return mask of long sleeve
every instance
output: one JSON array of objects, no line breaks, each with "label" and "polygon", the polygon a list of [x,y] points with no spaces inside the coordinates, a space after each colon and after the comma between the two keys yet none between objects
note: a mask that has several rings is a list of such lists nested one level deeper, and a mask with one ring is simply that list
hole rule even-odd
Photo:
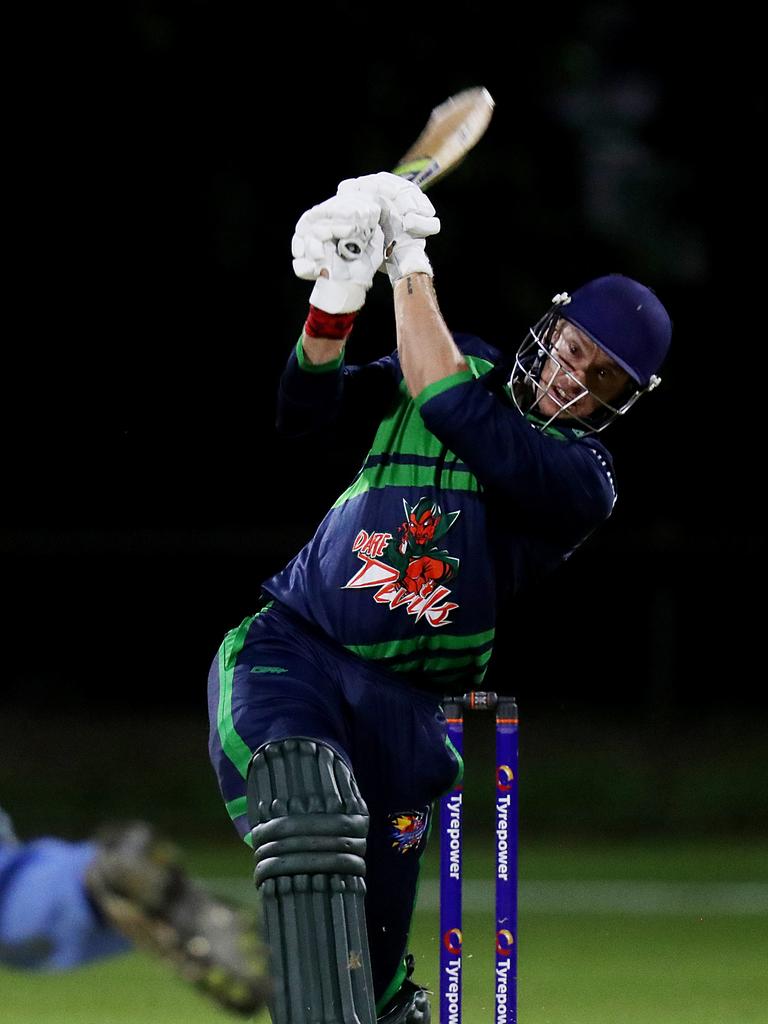
[{"label": "long sleeve", "polygon": [[363,366],[345,365],[343,357],[318,366],[308,363],[299,342],[291,352],[279,383],[277,407],[277,429],[283,435],[297,438],[321,432],[356,413],[375,423],[396,394],[398,382],[401,376],[397,362],[391,355]]},{"label": "long sleeve", "polygon": [[425,389],[415,400],[427,428],[467,464],[482,485],[502,496],[524,511],[542,517],[547,523],[560,522],[572,528],[591,529],[610,515],[615,499],[610,455],[599,442],[551,436],[535,429],[516,409],[486,387],[482,379],[467,372],[453,375]]}]

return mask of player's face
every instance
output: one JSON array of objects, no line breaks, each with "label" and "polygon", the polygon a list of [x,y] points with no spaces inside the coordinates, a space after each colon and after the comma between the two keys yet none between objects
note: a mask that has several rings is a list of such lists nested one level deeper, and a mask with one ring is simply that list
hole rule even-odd
[{"label": "player's face", "polygon": [[540,414],[548,418],[557,416],[565,418],[569,416],[588,417],[600,407],[600,402],[612,403],[627,387],[631,378],[618,364],[581,331],[567,321],[560,320],[553,336],[553,349],[544,366],[539,383],[540,394],[537,403]]}]

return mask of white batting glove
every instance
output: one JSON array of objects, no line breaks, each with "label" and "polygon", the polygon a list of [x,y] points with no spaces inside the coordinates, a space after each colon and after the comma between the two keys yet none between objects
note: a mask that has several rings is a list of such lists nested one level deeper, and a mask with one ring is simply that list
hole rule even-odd
[{"label": "white batting glove", "polygon": [[338,185],[337,195],[346,196],[363,193],[372,197],[381,204],[381,223],[384,233],[386,258],[383,269],[387,272],[393,285],[401,278],[409,273],[422,272],[432,276],[433,271],[425,250],[426,238],[439,232],[441,223],[436,216],[434,206],[417,185],[403,177],[387,172],[373,174],[345,180]]},{"label": "white batting glove", "polygon": [[311,304],[331,314],[355,312],[361,308],[374,277],[384,258],[384,237],[380,222],[381,206],[371,195],[359,193],[355,195],[334,197],[309,209],[298,220],[292,242],[293,270],[298,277],[316,282],[310,298]]}]

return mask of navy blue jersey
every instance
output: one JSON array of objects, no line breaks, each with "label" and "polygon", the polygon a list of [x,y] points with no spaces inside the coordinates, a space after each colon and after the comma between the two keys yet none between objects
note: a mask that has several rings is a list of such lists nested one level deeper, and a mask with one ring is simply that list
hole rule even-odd
[{"label": "navy blue jersey", "polygon": [[281,572],[264,582],[262,589],[349,650],[437,690],[455,682],[474,688],[481,683],[492,652],[498,600],[559,565],[611,512],[615,499],[611,456],[600,442],[565,428],[541,432],[517,410],[499,372],[504,370],[501,352],[470,335],[453,335],[469,367],[428,387],[414,399],[409,396],[396,353],[364,366],[345,366],[342,359],[318,367],[307,364],[299,344],[291,355],[280,382],[277,425],[282,432],[299,437],[319,431],[345,416],[359,414],[361,424],[373,418],[371,448],[360,470],[319,525],[312,539]]}]

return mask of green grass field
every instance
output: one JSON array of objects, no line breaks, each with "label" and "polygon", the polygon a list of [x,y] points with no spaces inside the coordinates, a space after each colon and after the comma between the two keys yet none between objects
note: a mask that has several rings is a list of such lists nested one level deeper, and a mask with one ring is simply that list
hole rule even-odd
[{"label": "green grass field", "polygon": [[[530,845],[521,849],[520,979],[520,1024],[766,1024],[768,1010],[768,847],[759,844],[731,845],[691,843],[674,845]],[[236,1019],[220,1011],[144,954],[131,954],[64,975],[38,976],[0,970],[0,1020],[9,1024],[212,1024]],[[474,1024],[493,1021],[491,936],[493,891],[490,852],[469,847],[466,856],[464,1022]],[[416,980],[433,988],[437,981],[436,847],[434,843],[425,863],[411,946],[417,961]],[[221,849],[203,848],[187,851],[187,863],[193,873],[234,898],[250,899],[248,854],[234,843]],[[267,1014],[261,1014],[257,1024],[267,1024]]]}]

